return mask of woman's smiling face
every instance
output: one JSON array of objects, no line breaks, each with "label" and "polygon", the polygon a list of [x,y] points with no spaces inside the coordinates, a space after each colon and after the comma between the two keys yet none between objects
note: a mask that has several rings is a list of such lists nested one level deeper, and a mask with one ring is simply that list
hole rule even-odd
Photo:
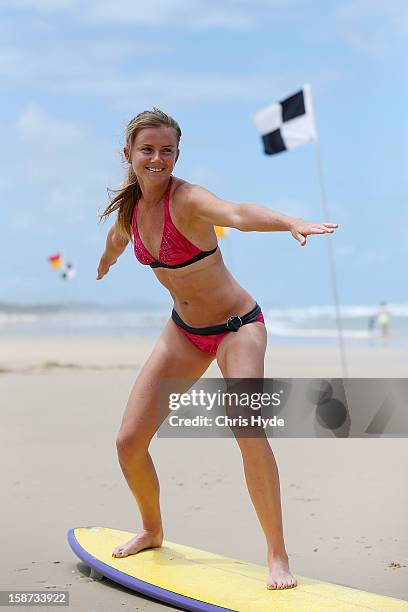
[{"label": "woman's smiling face", "polygon": [[175,128],[164,126],[149,128],[145,128],[139,131],[136,136],[132,145],[130,159],[127,147],[124,151],[126,157],[131,164],[137,177],[142,179],[161,180],[170,176],[172,172],[179,155],[178,146],[178,136]]}]

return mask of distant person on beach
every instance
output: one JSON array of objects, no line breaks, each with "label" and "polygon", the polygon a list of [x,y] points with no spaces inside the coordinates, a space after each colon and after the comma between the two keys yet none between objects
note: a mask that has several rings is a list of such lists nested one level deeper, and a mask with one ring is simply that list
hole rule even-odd
[{"label": "distant person on beach", "polygon": [[388,343],[389,333],[389,328],[390,314],[387,305],[385,301],[380,302],[379,308],[377,316],[377,323],[379,327],[381,336],[384,342],[384,343]]},{"label": "distant person on beach", "polygon": [[[239,205],[220,199],[205,189],[172,175],[179,153],[180,127],[174,119],[155,108],[138,114],[127,126],[124,154],[128,170],[127,178],[101,216],[101,220],[116,212],[116,219],[108,234],[105,249],[98,266],[97,280],[102,279],[132,239],[135,255],[139,262],[152,268],[158,280],[170,293],[174,303],[172,314],[146,362],[139,373],[130,394],[116,442],[120,465],[140,510],[143,528],[139,534],[113,551],[113,557],[126,557],[147,548],[160,547],[164,538],[159,499],[159,483],[148,447],[159,426],[156,409],[158,381],[168,378],[191,379],[182,392],[191,388],[191,380],[199,380],[215,358],[224,378],[248,378],[263,379],[267,334],[261,309],[252,296],[238,284],[225,266],[217,241],[214,226],[235,228],[245,232],[254,231],[263,232],[286,231],[304,247],[308,235],[333,233],[337,223],[311,223],[299,218],[292,218],[263,206],[247,203]],[[269,571],[267,587],[271,589],[293,588],[297,583],[289,568],[283,533],[279,478],[275,459],[266,436],[260,437],[236,437],[242,456],[248,489],[266,539]],[[135,286],[135,292],[143,293],[143,286]]]}]

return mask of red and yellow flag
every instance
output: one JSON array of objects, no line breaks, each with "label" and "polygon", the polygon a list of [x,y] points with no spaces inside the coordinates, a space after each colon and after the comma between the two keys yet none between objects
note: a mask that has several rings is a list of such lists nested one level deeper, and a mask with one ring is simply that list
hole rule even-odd
[{"label": "red and yellow flag", "polygon": [[228,228],[220,226],[214,226],[215,232],[217,237],[219,238],[223,238],[227,236],[229,231]]},{"label": "red and yellow flag", "polygon": [[63,259],[62,254],[58,253],[54,253],[56,254],[51,255],[48,257],[48,261],[53,269],[61,269],[63,265]]}]

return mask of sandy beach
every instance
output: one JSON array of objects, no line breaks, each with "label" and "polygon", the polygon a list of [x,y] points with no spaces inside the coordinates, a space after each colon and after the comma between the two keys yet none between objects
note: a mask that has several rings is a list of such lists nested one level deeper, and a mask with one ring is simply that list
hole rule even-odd
[{"label": "sandy beach", "polygon": [[[17,337],[1,339],[0,376],[4,493],[2,509],[4,552],[0,570],[2,590],[69,590],[72,611],[163,610],[171,608],[135,594],[113,583],[90,581],[87,568],[75,556],[65,541],[69,527],[99,525],[137,532],[140,525],[137,510],[117,462],[115,439],[129,391],[140,367],[151,350],[155,339],[130,337]],[[272,445],[280,469],[286,541],[294,573],[408,600],[408,535],[406,525],[408,498],[405,473],[408,460],[407,439],[374,439],[274,439]],[[261,564],[265,563],[264,540],[247,492],[238,445],[231,439],[153,439],[151,450],[161,483],[161,495],[166,539]],[[268,347],[265,376],[272,377],[336,377],[341,375],[336,347],[273,345]],[[408,376],[408,350],[389,347],[348,347],[349,376],[371,378]],[[215,363],[205,376],[218,377],[220,373]]]}]

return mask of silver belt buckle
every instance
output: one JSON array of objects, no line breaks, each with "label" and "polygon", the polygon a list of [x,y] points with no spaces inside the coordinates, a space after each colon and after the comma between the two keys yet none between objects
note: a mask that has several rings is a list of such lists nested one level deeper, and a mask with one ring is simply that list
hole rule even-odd
[{"label": "silver belt buckle", "polygon": [[226,324],[229,331],[232,331],[237,332],[239,328],[243,325],[242,320],[239,316],[240,315],[233,315],[228,318],[228,319]]}]

